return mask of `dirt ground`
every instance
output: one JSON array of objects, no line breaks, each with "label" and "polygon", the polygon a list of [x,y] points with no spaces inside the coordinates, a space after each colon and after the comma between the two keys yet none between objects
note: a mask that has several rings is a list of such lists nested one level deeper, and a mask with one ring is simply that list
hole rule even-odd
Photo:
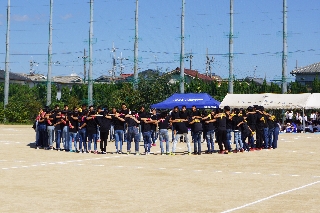
[{"label": "dirt ground", "polygon": [[[186,155],[179,154],[175,156],[149,155],[144,156],[109,154],[104,155],[84,154],[39,150],[34,149],[34,143],[35,133],[30,126],[2,126],[0,128],[0,212],[234,212],[319,212],[320,206],[320,134],[280,134],[278,148],[274,150],[265,150],[225,155],[213,154],[204,154],[200,156]],[[107,151],[115,151],[114,143],[108,143]],[[186,145],[178,142],[178,147],[181,152],[186,150]],[[160,149],[159,144],[150,151],[157,153]],[[202,147],[204,151],[206,146],[203,142]]]}]

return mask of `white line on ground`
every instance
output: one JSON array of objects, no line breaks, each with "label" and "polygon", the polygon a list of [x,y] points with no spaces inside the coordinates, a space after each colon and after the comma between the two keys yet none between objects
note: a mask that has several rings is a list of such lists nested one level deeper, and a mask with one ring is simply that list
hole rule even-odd
[{"label": "white line on ground", "polygon": [[258,200],[241,206],[231,209],[224,211],[221,213],[226,213],[235,211],[241,209],[245,208],[252,205],[265,201],[278,196],[285,194],[302,189],[316,184],[320,183],[320,181],[317,181],[306,185],[304,185],[300,187],[295,188],[272,195]]}]

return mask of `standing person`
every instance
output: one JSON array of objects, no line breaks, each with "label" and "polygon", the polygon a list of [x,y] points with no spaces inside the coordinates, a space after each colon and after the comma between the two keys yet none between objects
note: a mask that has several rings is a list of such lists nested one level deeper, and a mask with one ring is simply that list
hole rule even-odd
[{"label": "standing person", "polygon": [[[142,118],[146,118],[146,114],[147,116],[144,106],[141,106],[138,113],[138,117],[139,119]],[[143,139],[143,134],[142,136],[144,122],[140,122],[139,129],[140,134],[139,135],[139,141],[141,142]]]},{"label": "standing person", "polygon": [[244,120],[240,123],[241,133],[241,137],[243,144],[243,146],[244,150],[249,152],[250,151],[250,147],[249,146],[247,142],[246,144],[246,140],[251,134],[252,136],[252,131],[247,123],[246,118],[248,117],[244,117]]},{"label": "standing person", "polygon": [[263,131],[264,145],[264,149],[268,149],[269,145],[269,127],[268,123],[269,117],[270,117],[268,113],[266,112],[265,111],[263,106],[261,106],[260,109],[262,111],[263,117]]},{"label": "standing person", "polygon": [[61,118],[61,110],[57,109],[56,108],[54,115],[53,124],[54,122],[55,135],[56,149],[57,151],[61,151],[60,147],[61,139],[61,130],[62,132],[61,125],[62,125]]},{"label": "standing person", "polygon": [[250,151],[254,151],[255,150],[254,137],[256,130],[257,120],[257,116],[256,111],[253,107],[249,106],[247,109],[247,119],[246,117],[247,123],[248,125],[251,130],[251,134],[248,137],[248,143],[249,143],[251,148]]},{"label": "standing person", "polygon": [[48,141],[48,148],[49,150],[53,150],[54,133],[55,126],[54,125],[54,117],[55,117],[53,113],[55,112],[50,112],[46,114],[46,118],[45,118],[46,120]]},{"label": "standing person", "polygon": [[156,122],[158,119],[157,113],[155,108],[154,107],[151,111],[151,119],[155,121],[155,123],[151,124],[151,132],[152,146],[156,146],[156,142],[158,137],[157,126],[157,122]]},{"label": "standing person", "polygon": [[[228,154],[229,147],[229,143],[227,140],[227,120],[226,115],[223,111],[222,109],[218,108],[217,111],[217,115],[215,116],[217,125],[217,132],[216,137],[219,147],[219,154]],[[223,148],[224,145],[225,151]]]},{"label": "standing person", "polygon": [[117,112],[116,114],[112,116],[112,119],[114,123],[115,136],[115,140],[116,152],[118,154],[122,154],[123,137],[124,131],[125,115],[121,114]]},{"label": "standing person", "polygon": [[[187,128],[189,128],[189,126],[188,117],[189,117],[186,106],[184,104],[179,112],[179,118],[187,121],[184,122]],[[186,142],[186,138],[182,137],[180,138],[180,142]]]},{"label": "standing person", "polygon": [[151,124],[153,124],[156,122],[152,120],[150,114],[148,116],[147,114],[145,118],[140,118],[141,120],[139,121],[143,121],[143,130],[142,130],[145,151],[145,155],[149,155],[150,154],[151,144],[152,143],[151,138]]},{"label": "standing person", "polygon": [[274,140],[273,135],[274,137],[275,123],[275,117],[274,115],[270,115],[268,118],[267,122],[268,124],[268,147],[266,148],[270,149],[272,148],[273,140]]},{"label": "standing person", "polygon": [[97,128],[97,122],[95,118],[95,111],[91,110],[93,111],[90,111],[87,118],[86,119],[87,132],[88,140],[88,153],[90,153],[92,152],[91,148],[92,141],[94,144],[94,154],[98,154],[97,147],[97,133],[98,135]]},{"label": "standing person", "polygon": [[240,114],[240,110],[237,108],[235,108],[234,111],[234,116],[232,116],[232,127],[234,134],[234,141],[236,145],[236,150],[235,148],[234,153],[237,153],[239,151],[244,152],[243,145],[241,137],[241,129],[240,125],[242,124],[244,120],[242,116]]},{"label": "standing person", "polygon": [[[79,122],[78,124],[79,115],[78,108],[74,106],[72,114],[70,113],[69,121],[70,121],[69,133],[70,137],[69,141],[70,143],[69,151],[72,152],[76,152],[78,151],[77,147],[78,135],[78,128]],[[74,149],[72,149],[72,142],[74,142]]]},{"label": "standing person", "polygon": [[173,122],[172,121],[176,119],[180,118],[180,116],[179,107],[177,106],[175,106],[171,112],[170,117],[171,126],[172,134],[172,141],[171,139],[172,143],[175,139],[175,131],[176,133],[175,126],[176,124]]},{"label": "standing person", "polygon": [[[201,155],[201,137],[203,129],[202,122],[202,118],[199,118],[195,116],[194,116],[190,119],[190,123],[188,124],[192,125],[192,136],[194,144],[194,155]],[[188,153],[189,155],[190,153],[191,149]]]},{"label": "standing person", "polygon": [[274,119],[274,130],[273,135],[274,133],[273,137],[272,148],[275,149],[277,148],[277,143],[279,134],[281,127],[280,121],[276,119]]},{"label": "standing person", "polygon": [[[121,115],[125,115],[122,117],[124,117],[129,114],[130,111],[127,107],[125,103],[122,103],[120,113]],[[123,140],[126,144],[127,140],[127,135],[126,131],[127,133],[126,129],[127,131],[127,126],[126,122],[124,122],[123,133],[124,133],[123,138]]]},{"label": "standing person", "polygon": [[69,133],[69,120],[68,118],[69,114],[69,110],[68,105],[64,105],[64,108],[61,115],[61,123],[62,133],[62,137],[64,148],[65,151],[69,151],[69,142],[70,138]]},{"label": "standing person", "polygon": [[98,114],[102,116],[97,116],[96,119],[99,126],[100,132],[100,146],[101,154],[105,154],[107,153],[106,150],[108,137],[111,125],[111,123],[112,117],[108,115],[108,111],[106,108]]},{"label": "standing person", "polygon": [[[115,141],[114,134],[115,136],[114,131],[114,121],[112,118],[111,122],[110,133],[110,141]],[[117,112],[117,110],[114,106],[111,111],[111,114],[109,115],[114,116]]]},{"label": "standing person", "polygon": [[[169,141],[169,137],[168,128],[170,128],[170,118],[167,113],[168,112],[163,112],[160,114],[160,118],[158,120],[159,133],[160,143],[161,155],[168,155],[170,154]],[[166,152],[164,149],[163,141],[164,142],[166,143]]]},{"label": "standing person", "polygon": [[258,106],[256,111],[257,119],[256,137],[256,150],[261,150],[263,145],[263,139],[264,123],[264,119],[263,112],[261,110],[261,106]]},{"label": "standing person", "polygon": [[171,155],[175,155],[176,149],[176,147],[177,143],[181,136],[184,136],[186,140],[188,152],[188,155],[192,154],[191,153],[191,149],[190,142],[188,138],[188,129],[185,123],[188,120],[178,118],[178,119],[173,120],[171,121],[174,125],[175,123],[175,137],[173,142],[172,151]]},{"label": "standing person", "polygon": [[46,114],[44,110],[41,110],[38,118],[38,124],[37,126],[39,134],[37,146],[37,149],[42,148],[44,148],[46,146],[47,142],[46,139],[47,141],[46,134],[46,129],[45,116]]},{"label": "standing person", "polygon": [[128,156],[131,152],[131,143],[134,139],[135,147],[135,155],[139,155],[139,134],[139,126],[140,122],[138,119],[138,115],[135,111],[131,111],[126,117],[125,119],[128,127],[127,134],[127,154]]},{"label": "standing person", "polygon": [[224,112],[226,117],[226,122],[227,142],[229,144],[228,147],[229,152],[232,152],[232,141],[231,143],[232,137],[232,117],[231,113],[230,108],[229,106],[225,106],[224,108]]},{"label": "standing person", "polygon": [[206,132],[206,136],[207,146],[208,148],[207,153],[210,154],[214,153],[214,145],[215,141],[214,134],[216,130],[216,125],[215,112],[213,109],[210,114],[207,117],[204,124],[204,128]]},{"label": "standing person", "polygon": [[[78,129],[79,137],[79,153],[86,153],[88,151],[87,148],[87,122],[86,117],[88,112],[87,111],[86,109],[79,114],[78,122],[79,124],[79,131]],[[83,150],[82,148],[83,145]]]}]

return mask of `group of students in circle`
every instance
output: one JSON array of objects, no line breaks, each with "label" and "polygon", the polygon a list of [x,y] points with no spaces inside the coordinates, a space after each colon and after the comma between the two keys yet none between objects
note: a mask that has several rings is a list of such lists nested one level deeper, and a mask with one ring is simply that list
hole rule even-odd
[{"label": "group of students in circle", "polygon": [[[138,155],[142,154],[149,155],[152,147],[155,147],[159,138],[161,155],[177,155],[177,142],[186,142],[187,148],[182,154],[189,155],[200,155],[204,153],[210,154],[215,153],[223,154],[254,151],[264,149],[276,149],[279,133],[280,125],[273,115],[267,113],[262,106],[251,106],[246,109],[233,108],[232,111],[228,105],[223,108],[199,110],[193,105],[190,111],[184,105],[180,108],[177,106],[170,110],[159,111],[156,109],[151,109],[148,113],[142,105],[139,110],[135,111],[129,110],[124,102],[119,110],[113,107],[110,111],[106,108],[82,105],[82,108],[74,107],[71,111],[67,105],[61,110],[57,104],[52,111],[47,107],[40,110],[33,127],[36,132],[36,149],[42,148],[48,150],[52,150],[82,153],[107,154],[107,140],[114,141],[115,147],[115,151],[108,152],[109,153],[123,154],[123,144],[126,143],[126,154],[133,154]],[[205,151],[202,150],[202,136],[207,146]],[[143,151],[145,152],[140,153],[140,141],[143,141]],[[170,130],[172,131],[171,142],[169,139]],[[218,142],[218,150],[213,146]],[[190,132],[192,140],[188,140]],[[100,143],[100,150],[98,150],[98,143]],[[191,141],[193,145],[193,151],[191,145]],[[232,132],[234,140],[232,141]],[[132,143],[135,145],[131,148]],[[235,144],[234,148],[231,147]]]}]

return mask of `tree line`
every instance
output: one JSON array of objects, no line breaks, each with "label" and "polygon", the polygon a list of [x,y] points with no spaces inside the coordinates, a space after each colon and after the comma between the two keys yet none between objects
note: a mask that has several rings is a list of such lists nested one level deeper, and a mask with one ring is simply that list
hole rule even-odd
[{"label": "tree line", "polygon": [[[119,107],[124,102],[132,109],[137,109],[142,105],[148,108],[152,104],[160,102],[164,100],[173,94],[179,92],[179,82],[173,83],[168,83],[170,78],[169,76],[160,75],[157,71],[147,75],[140,75],[137,83],[138,87],[136,90],[133,86],[133,82],[117,82],[112,84],[98,83],[93,83],[93,101],[95,106]],[[46,105],[46,84],[39,84],[33,87],[27,85],[15,84],[10,84],[9,89],[9,104],[4,109],[4,84],[0,83],[0,122],[13,123],[31,123],[41,108]],[[61,97],[59,101],[56,96],[58,89],[54,83],[52,86],[52,100],[51,109],[55,105],[60,105],[62,109],[64,104],[68,104],[70,108],[87,104],[88,92],[87,84],[76,84],[71,87],[63,87],[61,93]],[[209,94],[217,100],[221,102],[228,92],[228,82],[221,82],[213,81],[209,82],[196,78],[189,84],[185,83],[185,93],[199,93],[203,92]],[[234,94],[281,93],[281,88],[275,83],[268,84],[265,79],[261,86],[252,81],[246,82],[239,80],[234,80]],[[316,78],[311,87],[311,89],[296,82],[289,83],[288,88],[288,93],[294,94],[310,92],[315,93],[320,92],[320,81]]]}]

